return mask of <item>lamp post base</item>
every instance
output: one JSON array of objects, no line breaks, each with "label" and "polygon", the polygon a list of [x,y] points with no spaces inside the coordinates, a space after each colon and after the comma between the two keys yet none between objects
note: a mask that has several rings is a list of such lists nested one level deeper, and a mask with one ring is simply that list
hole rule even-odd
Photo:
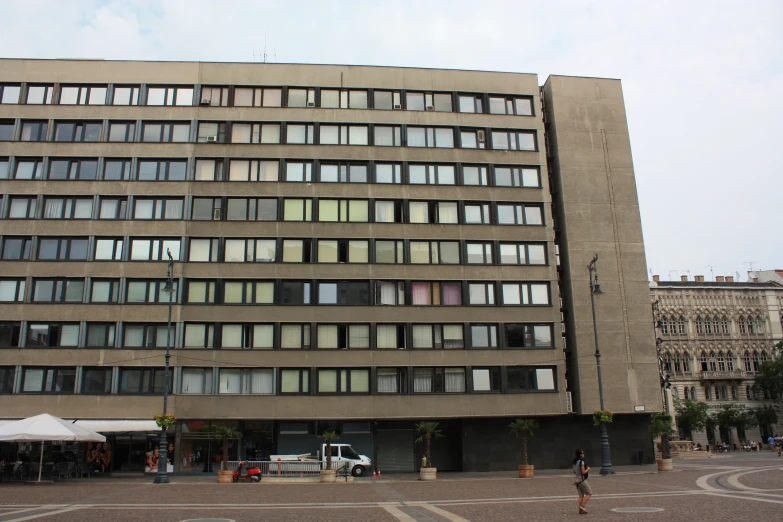
[{"label": "lamp post base", "polygon": [[600,471],[600,475],[611,475],[616,474],[611,463],[609,439],[607,429],[605,423],[601,423],[601,446],[602,462]]},{"label": "lamp post base", "polygon": [[157,475],[154,480],[155,485],[156,484],[167,484],[169,483],[169,479],[168,475]]}]

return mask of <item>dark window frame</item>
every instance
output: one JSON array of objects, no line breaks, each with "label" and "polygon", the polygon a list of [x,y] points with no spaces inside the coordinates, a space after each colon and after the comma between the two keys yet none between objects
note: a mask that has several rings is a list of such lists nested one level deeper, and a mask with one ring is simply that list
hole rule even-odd
[{"label": "dark window frame", "polygon": [[[52,181],[66,181],[83,180],[94,181],[99,179],[99,171],[98,173],[99,162],[99,158],[50,158],[46,174],[46,179]],[[61,163],[67,165],[65,177],[60,177],[59,173],[55,175],[54,171],[55,163]],[[87,164],[94,164],[94,176],[84,176],[84,172]],[[92,174],[92,169],[89,174]]]},{"label": "dark window frame", "polygon": [[[23,366],[19,394],[71,394],[75,393],[76,385],[76,366]],[[31,370],[41,370],[45,373],[42,381],[40,390],[36,390],[24,391],[25,383],[28,377],[27,372]],[[58,390],[54,389],[56,385],[56,380],[72,377],[72,388],[69,390],[64,389]],[[74,371],[72,375],[60,375],[70,371]],[[52,388],[47,390],[49,382]]]},{"label": "dark window frame", "polygon": [[[79,237],[66,237],[42,236],[38,238],[38,244],[36,260],[41,261],[88,261],[90,240],[89,236]],[[57,257],[52,259],[48,258],[41,258],[41,245],[43,241],[57,241]],[[84,258],[72,258],[71,250],[73,246],[74,241],[86,241],[85,256]],[[63,247],[66,250],[63,252]]]}]

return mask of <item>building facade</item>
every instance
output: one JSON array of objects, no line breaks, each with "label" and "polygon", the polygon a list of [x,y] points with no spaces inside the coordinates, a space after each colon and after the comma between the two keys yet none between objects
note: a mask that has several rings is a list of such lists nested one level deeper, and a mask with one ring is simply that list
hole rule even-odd
[{"label": "building facade", "polygon": [[[776,357],[774,345],[783,339],[783,286],[773,281],[760,282],[756,279],[745,282],[734,281],[733,277],[717,277],[715,282],[704,281],[703,276],[696,276],[696,281],[688,281],[685,275],[682,281],[661,281],[655,276],[651,285],[652,299],[656,305],[662,372],[670,378],[670,407],[673,411],[673,402],[679,399],[706,402],[711,410],[718,410],[722,405],[732,404],[744,409],[770,405],[779,410],[779,404],[754,388],[754,379],[762,363]],[[744,431],[720,426],[691,434],[694,442],[712,445],[719,441],[737,445],[741,441],[765,441],[771,435],[780,433],[783,423],[776,425],[758,426]]]},{"label": "building facade", "polygon": [[[534,74],[318,65],[0,60],[0,348],[0,416],[8,420],[46,411],[64,418],[104,420],[104,432],[113,432],[113,470],[141,470],[139,459],[156,435],[133,427],[161,410],[169,296],[172,301],[170,410],[179,420],[170,434],[175,472],[208,471],[215,450],[207,432],[211,423],[233,423],[245,436],[231,446],[232,458],[315,451],[319,432],[333,428],[384,471],[412,471],[420,460],[413,423],[437,419],[446,434],[433,451],[440,469],[514,469],[517,446],[506,427],[514,417],[537,417],[542,429],[533,446],[533,462],[541,467],[564,467],[575,446],[600,447],[588,415],[599,405],[586,265],[595,252],[601,255],[601,282],[607,294],[597,300],[607,408],[616,411],[617,464],[650,447],[645,431],[650,411],[660,410],[653,334],[647,314],[646,266],[620,81],[552,76],[541,89]],[[164,294],[169,251],[173,260],[174,294]],[[114,430],[108,421],[126,421]]]}]

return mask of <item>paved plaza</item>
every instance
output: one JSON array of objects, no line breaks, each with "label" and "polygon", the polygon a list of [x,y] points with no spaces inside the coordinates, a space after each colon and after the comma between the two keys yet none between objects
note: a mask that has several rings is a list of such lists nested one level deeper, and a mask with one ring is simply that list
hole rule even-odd
[{"label": "paved plaza", "polygon": [[465,522],[528,520],[567,520],[591,517],[598,520],[655,520],[668,522],[682,520],[775,520],[783,510],[783,459],[765,450],[760,453],[737,453],[709,459],[676,461],[674,473],[656,473],[653,466],[620,467],[617,475],[608,477],[590,476],[594,495],[588,506],[589,515],[578,516],[574,485],[566,471],[550,470],[539,472],[533,480],[518,479],[507,473],[469,473],[442,474],[436,482],[419,482],[411,475],[385,475],[379,479],[365,478],[348,483],[328,484],[274,484],[270,479],[258,484],[217,484],[214,477],[173,477],[170,485],[156,485],[146,478],[81,479],[45,486],[32,486],[12,483],[0,485],[0,522],[43,521],[127,521],[215,519],[242,521],[412,521]]}]

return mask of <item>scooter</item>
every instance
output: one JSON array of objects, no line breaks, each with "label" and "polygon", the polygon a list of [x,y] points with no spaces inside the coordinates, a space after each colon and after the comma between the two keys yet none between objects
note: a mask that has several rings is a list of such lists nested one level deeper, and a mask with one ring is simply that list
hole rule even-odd
[{"label": "scooter", "polygon": [[256,482],[260,482],[262,474],[260,467],[247,468],[245,461],[240,461],[238,469],[233,473],[233,482],[244,481]]}]

